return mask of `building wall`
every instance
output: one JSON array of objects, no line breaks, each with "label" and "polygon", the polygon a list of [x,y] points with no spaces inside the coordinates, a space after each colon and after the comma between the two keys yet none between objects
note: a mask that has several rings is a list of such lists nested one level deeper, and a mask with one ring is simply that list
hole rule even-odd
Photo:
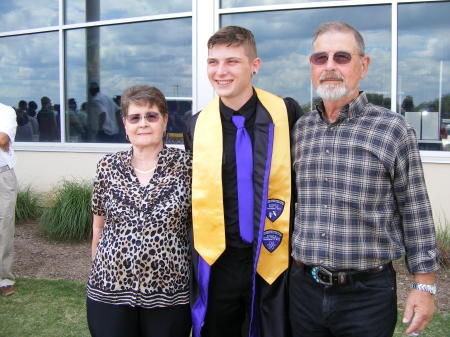
[{"label": "building wall", "polygon": [[[106,153],[78,153],[50,152],[39,152],[17,151],[17,164],[15,170],[21,187],[29,185],[38,192],[48,192],[60,182],[66,179],[84,179],[93,180],[95,175],[96,165],[97,161]],[[436,223],[446,224],[450,226],[450,209],[449,205],[450,197],[450,183],[449,174],[450,166],[447,164],[424,163],[424,169],[425,177]]]}]

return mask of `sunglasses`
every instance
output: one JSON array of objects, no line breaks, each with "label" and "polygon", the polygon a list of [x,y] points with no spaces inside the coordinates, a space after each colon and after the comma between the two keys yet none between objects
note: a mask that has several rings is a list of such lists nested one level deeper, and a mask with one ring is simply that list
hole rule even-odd
[{"label": "sunglasses", "polygon": [[160,119],[161,115],[158,113],[152,112],[148,112],[143,116],[140,114],[130,114],[125,117],[127,121],[131,124],[136,124],[140,122],[142,118],[145,118],[146,121],[150,123],[154,123],[158,121]]},{"label": "sunglasses", "polygon": [[[333,61],[336,63],[341,65],[350,63],[352,59],[352,54],[348,52],[342,51],[338,51],[333,54]],[[329,58],[329,53],[327,52],[317,52],[319,53],[315,53],[310,56],[310,62],[315,65],[323,65],[327,63]],[[355,54],[353,55],[357,55],[359,54]]]}]

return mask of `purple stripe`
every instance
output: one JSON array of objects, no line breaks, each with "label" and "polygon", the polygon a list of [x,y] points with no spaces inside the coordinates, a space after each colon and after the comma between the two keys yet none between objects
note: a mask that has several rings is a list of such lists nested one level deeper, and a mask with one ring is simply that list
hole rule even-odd
[{"label": "purple stripe", "polygon": [[253,329],[254,319],[254,311],[255,289],[256,271],[259,258],[265,224],[266,211],[267,205],[269,181],[270,172],[271,166],[274,135],[274,124],[269,124],[269,131],[268,144],[266,166],[264,176],[263,192],[261,204],[261,214],[258,237],[257,245],[254,263],[252,286],[252,299],[250,317],[250,337],[255,337],[259,336],[259,327]]},{"label": "purple stripe", "polygon": [[200,337],[201,328],[203,326],[207,308],[208,298],[208,288],[210,276],[210,272],[211,268],[205,260],[199,255],[198,267],[197,276],[198,274],[199,292],[199,296],[195,304],[192,309],[193,337]]}]

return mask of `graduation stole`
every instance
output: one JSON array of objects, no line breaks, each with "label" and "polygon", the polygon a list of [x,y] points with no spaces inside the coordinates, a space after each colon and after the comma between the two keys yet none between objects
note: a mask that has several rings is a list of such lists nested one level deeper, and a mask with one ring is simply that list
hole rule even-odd
[{"label": "graduation stole", "polygon": [[[193,144],[192,210],[194,242],[194,247],[201,257],[211,266],[216,261],[226,248],[222,182],[222,159],[223,143],[222,128],[219,107],[219,98],[217,96],[199,115],[196,123]],[[259,253],[257,272],[271,285],[283,271],[287,269],[289,257],[289,231],[291,188],[291,172],[289,126],[286,107],[283,99],[260,89],[255,89],[259,100],[269,113],[272,118],[274,125],[272,147],[268,149],[269,157],[271,151],[271,159],[270,172],[268,176],[268,192],[264,191],[262,200],[266,202],[262,207],[265,225],[262,235],[262,243]]]}]

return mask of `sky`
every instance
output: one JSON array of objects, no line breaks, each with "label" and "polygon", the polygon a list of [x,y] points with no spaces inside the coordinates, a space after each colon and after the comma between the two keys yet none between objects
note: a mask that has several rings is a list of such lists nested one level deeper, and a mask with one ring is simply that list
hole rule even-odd
[{"label": "sky", "polygon": [[[329,21],[347,21],[361,32],[366,42],[366,54],[372,57],[368,75],[361,85],[362,90],[390,97],[391,88],[391,14],[389,5],[376,5],[339,8],[326,8],[222,15],[221,25],[235,24],[247,27],[254,32],[263,66],[255,79],[255,85],[281,95],[295,97],[302,105],[310,102],[311,92],[308,58],[311,52],[311,37],[319,23]],[[100,52],[98,67],[101,89],[110,96],[118,95],[129,85],[149,82],[161,88],[166,96],[191,96],[192,54],[191,18],[165,21],[159,21],[101,27],[98,44]],[[450,2],[399,4],[398,63],[399,99],[407,95],[413,96],[415,105],[436,99],[441,85],[443,94],[450,92],[450,51],[449,24]],[[59,77],[58,70],[59,56],[57,32],[35,34],[0,38],[0,101],[16,106],[19,99],[36,100],[40,106],[39,97],[49,96],[55,104],[59,99]],[[58,0],[1,0],[0,5],[0,31],[52,26],[58,24]],[[80,105],[86,97],[86,29],[68,30],[66,36],[67,67],[66,76],[67,98],[74,97]],[[125,2],[117,0],[101,0],[100,19],[108,19],[191,10],[191,0],[152,1],[132,0]],[[85,16],[85,1],[67,0],[67,20],[71,23],[82,22]],[[268,0],[227,0],[225,4],[237,6],[276,3]],[[443,80],[439,83],[440,74]]]}]

